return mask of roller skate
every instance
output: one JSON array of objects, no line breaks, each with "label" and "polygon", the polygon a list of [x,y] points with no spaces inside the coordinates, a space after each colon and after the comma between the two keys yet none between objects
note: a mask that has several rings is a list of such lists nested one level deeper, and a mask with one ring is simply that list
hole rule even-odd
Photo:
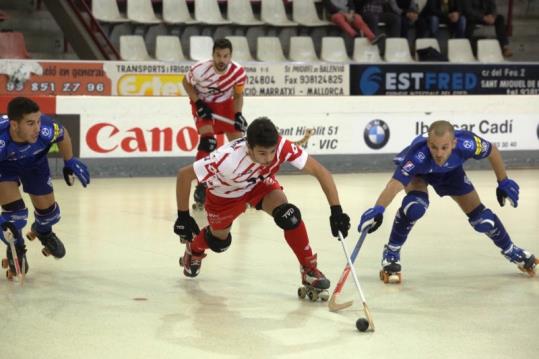
[{"label": "roller skate", "polygon": [[66,252],[64,245],[61,241],[52,230],[48,234],[41,233],[36,230],[36,225],[35,223],[31,225],[31,229],[26,235],[27,239],[31,241],[35,240],[37,237],[44,247],[42,250],[42,254],[45,256],[53,255],[57,259],[64,257]]},{"label": "roller skate", "polygon": [[384,247],[382,262],[382,268],[379,273],[379,278],[385,283],[393,283],[400,284],[402,280],[401,268],[400,261],[400,246],[394,246],[387,244]]},{"label": "roller skate", "polygon": [[15,277],[20,275],[21,281],[24,279],[24,275],[27,273],[29,268],[26,257],[26,247],[24,244],[20,245],[14,245],[16,254],[16,258],[12,255],[11,244],[7,247],[6,254],[6,258],[2,259],[1,266],[2,264],[2,268],[6,269],[6,278],[11,281]]},{"label": "roller skate", "polygon": [[532,254],[512,244],[506,251],[500,252],[510,261],[517,264],[518,269],[532,277],[536,275],[535,269],[537,264],[539,264],[539,260]]},{"label": "roller skate", "polygon": [[202,259],[207,256],[204,253],[200,254],[194,254],[191,250],[191,242],[186,242],[186,246],[185,250],[184,255],[179,258],[179,263],[182,268],[183,266],[183,272],[185,276],[190,277],[195,277],[199,274],[201,266]]},{"label": "roller skate", "polygon": [[206,188],[205,184],[201,183],[198,183],[194,191],[193,196],[194,202],[192,205],[192,209],[195,210],[203,210],[204,206],[205,199],[206,193],[205,195]]},{"label": "roller skate", "polygon": [[298,296],[302,299],[308,297],[310,301],[314,302],[318,300],[325,301],[329,300],[329,294],[327,290],[330,286],[330,281],[326,278],[322,272],[317,269],[317,255],[315,254],[312,256],[306,258],[306,265],[300,267],[302,282],[303,286],[298,288]]}]

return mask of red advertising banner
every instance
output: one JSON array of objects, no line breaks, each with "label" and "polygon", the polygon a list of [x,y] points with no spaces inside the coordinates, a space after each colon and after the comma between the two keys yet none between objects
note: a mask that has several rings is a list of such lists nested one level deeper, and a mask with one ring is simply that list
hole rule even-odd
[{"label": "red advertising banner", "polygon": [[93,62],[34,61],[30,60],[24,61],[12,61],[8,60],[0,63],[0,95],[25,96],[31,97],[36,96],[71,95],[94,95],[107,96],[111,95],[111,80],[107,77],[103,68],[103,63]]}]

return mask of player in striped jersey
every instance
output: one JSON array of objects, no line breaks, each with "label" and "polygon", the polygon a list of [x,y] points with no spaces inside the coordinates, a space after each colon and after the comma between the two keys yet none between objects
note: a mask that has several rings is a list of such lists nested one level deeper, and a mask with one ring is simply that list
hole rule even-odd
[{"label": "player in striped jersey", "polygon": [[[230,232],[233,221],[246,210],[248,204],[271,215],[278,226],[284,230],[284,237],[296,256],[300,264],[303,285],[314,293],[310,299],[315,300],[319,297],[327,299],[327,289],[330,285],[329,280],[317,269],[317,255],[312,252],[307,233],[300,211],[295,205],[288,203],[287,198],[281,186],[275,177],[282,163],[287,162],[298,169],[317,178],[328,200],[331,212],[330,225],[333,236],[338,237],[338,230],[347,236],[350,220],[347,214],[343,213],[334,181],[330,172],[300,147],[279,135],[275,126],[267,117],[255,119],[248,128],[246,137],[231,142],[219,148],[208,156],[180,169],[177,178],[177,194],[178,216],[174,230],[186,244],[185,254],[179,259],[186,277],[196,277],[199,273],[202,259],[206,256],[205,252],[208,248],[216,252],[223,252],[230,246],[232,238]],[[189,214],[188,205],[191,182],[195,178],[208,186],[205,208],[209,225],[200,231],[196,222]]]},{"label": "player in striped jersey", "polygon": [[[246,74],[244,68],[232,60],[232,43],[226,39],[217,39],[214,44],[211,59],[198,62],[191,66],[183,81],[183,85],[189,97],[195,122],[200,138],[196,156],[196,160],[202,159],[217,148],[217,141],[215,135],[225,133],[229,141],[242,137],[248,124],[242,114],[243,100],[243,92],[246,79]],[[199,183],[194,193],[195,202],[200,204],[204,203],[204,186]],[[214,119],[214,114],[230,119],[234,119],[234,125]]]}]

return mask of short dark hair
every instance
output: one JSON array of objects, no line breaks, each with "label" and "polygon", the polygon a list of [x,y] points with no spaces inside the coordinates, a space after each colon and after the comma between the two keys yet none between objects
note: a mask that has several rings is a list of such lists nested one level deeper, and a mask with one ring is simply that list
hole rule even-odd
[{"label": "short dark hair", "polygon": [[278,142],[279,133],[276,127],[269,118],[265,117],[259,117],[252,121],[247,130],[247,142],[249,147],[253,148],[256,146],[267,148],[276,146]]},{"label": "short dark hair", "polygon": [[230,49],[231,54],[233,50],[232,48],[232,44],[228,39],[224,38],[220,38],[215,40],[212,51],[212,54],[215,53],[216,49]]},{"label": "short dark hair", "polygon": [[24,97],[17,97],[8,102],[7,113],[9,120],[19,121],[27,114],[34,113],[40,111],[38,104],[32,100],[28,98]]},{"label": "short dark hair", "polygon": [[454,138],[454,129],[453,125],[449,122],[444,120],[439,120],[434,122],[429,126],[428,133],[429,136],[433,135],[438,136],[442,136],[446,133],[449,132]]}]

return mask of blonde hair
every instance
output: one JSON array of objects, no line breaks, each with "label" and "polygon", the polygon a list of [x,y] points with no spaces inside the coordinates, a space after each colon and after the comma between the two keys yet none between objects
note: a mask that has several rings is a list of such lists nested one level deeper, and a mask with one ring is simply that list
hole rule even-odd
[{"label": "blonde hair", "polygon": [[449,122],[444,120],[439,120],[434,122],[429,126],[428,130],[428,134],[429,136],[434,135],[438,137],[443,135],[448,132],[450,133],[453,138],[454,136],[454,129],[453,125]]}]

